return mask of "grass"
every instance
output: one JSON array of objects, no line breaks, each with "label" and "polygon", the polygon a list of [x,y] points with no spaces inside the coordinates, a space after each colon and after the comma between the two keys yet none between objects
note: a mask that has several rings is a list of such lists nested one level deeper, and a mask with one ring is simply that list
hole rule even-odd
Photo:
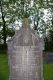
[{"label": "grass", "polygon": [[[4,52],[0,52],[0,80],[8,80],[9,72],[8,63],[7,54]],[[53,80],[53,64],[44,64],[44,80]],[[3,54],[4,53],[6,54]]]},{"label": "grass", "polygon": [[3,52],[1,53],[0,51],[0,80],[8,80],[9,73],[8,75],[9,71],[8,68],[9,70],[8,66],[8,64],[7,60],[8,62],[7,58],[7,54],[3,54]]},{"label": "grass", "polygon": [[53,80],[53,64],[44,64],[44,80]]}]

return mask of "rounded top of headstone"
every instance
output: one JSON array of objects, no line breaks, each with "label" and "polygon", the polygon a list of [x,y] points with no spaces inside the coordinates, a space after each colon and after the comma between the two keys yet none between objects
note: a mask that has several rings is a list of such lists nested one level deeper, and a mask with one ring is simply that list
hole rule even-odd
[{"label": "rounded top of headstone", "polygon": [[[13,47],[14,46],[39,46],[40,42],[40,39],[37,33],[37,30],[35,33],[34,30],[33,30],[29,27],[29,23],[28,18],[24,18],[23,21],[23,27],[18,31],[16,33],[12,39],[10,44],[9,42],[10,46],[12,42]],[[41,42],[41,44],[42,44],[42,43]]]}]

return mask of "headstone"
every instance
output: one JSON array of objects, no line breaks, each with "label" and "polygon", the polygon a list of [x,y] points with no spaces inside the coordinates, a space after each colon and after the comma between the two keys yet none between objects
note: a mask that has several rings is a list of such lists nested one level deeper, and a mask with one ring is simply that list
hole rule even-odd
[{"label": "headstone", "polygon": [[15,33],[14,37],[8,42],[8,55],[9,61],[10,73],[9,80],[43,80],[43,64],[42,53],[44,46],[43,48],[43,43],[42,39],[40,39],[37,33],[37,30],[35,33],[34,30],[33,30],[29,27],[28,20],[26,17],[23,21],[23,26],[19,31]]}]

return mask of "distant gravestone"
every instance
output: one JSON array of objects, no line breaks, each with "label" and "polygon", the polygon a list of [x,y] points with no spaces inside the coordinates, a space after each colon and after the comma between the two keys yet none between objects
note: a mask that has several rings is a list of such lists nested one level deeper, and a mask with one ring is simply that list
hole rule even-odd
[{"label": "distant gravestone", "polygon": [[15,33],[14,37],[8,42],[8,56],[9,60],[10,72],[9,80],[43,80],[43,65],[42,60],[43,62],[42,57],[42,52],[44,47],[43,46],[43,42],[39,37],[36,31],[34,34],[34,31],[29,27],[28,20],[26,17],[23,21],[23,26],[19,31]]},{"label": "distant gravestone", "polygon": [[47,63],[53,63],[53,52],[48,52],[47,55]]}]

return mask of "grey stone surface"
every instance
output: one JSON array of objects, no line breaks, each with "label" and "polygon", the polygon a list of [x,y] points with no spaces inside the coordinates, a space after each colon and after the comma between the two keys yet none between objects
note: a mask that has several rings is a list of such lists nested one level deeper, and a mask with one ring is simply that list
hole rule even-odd
[{"label": "grey stone surface", "polygon": [[53,63],[53,52],[47,52],[47,63]]},{"label": "grey stone surface", "polygon": [[35,32],[31,29],[30,28],[28,24],[27,20],[24,20],[24,22],[23,26],[19,31],[15,33],[14,37],[8,42],[8,55],[9,61],[10,73],[9,80],[43,80],[43,71],[42,56],[42,51],[44,47],[43,46],[43,42],[39,37],[37,33],[38,32],[34,33]]}]

